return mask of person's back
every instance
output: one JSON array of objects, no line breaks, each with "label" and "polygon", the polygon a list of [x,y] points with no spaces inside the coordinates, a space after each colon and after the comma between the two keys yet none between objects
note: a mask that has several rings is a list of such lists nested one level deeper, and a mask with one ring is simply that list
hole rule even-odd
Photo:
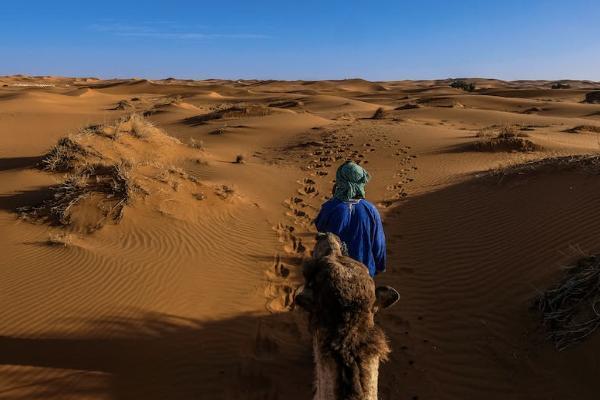
[{"label": "person's back", "polygon": [[355,163],[347,162],[340,167],[336,175],[336,185],[334,189],[334,197],[323,204],[320,212],[314,222],[319,232],[327,232],[336,233],[346,245],[349,256],[367,266],[371,276],[384,271],[386,263],[386,253],[385,238],[380,216],[375,206],[364,199],[364,187],[369,179],[368,173]]}]

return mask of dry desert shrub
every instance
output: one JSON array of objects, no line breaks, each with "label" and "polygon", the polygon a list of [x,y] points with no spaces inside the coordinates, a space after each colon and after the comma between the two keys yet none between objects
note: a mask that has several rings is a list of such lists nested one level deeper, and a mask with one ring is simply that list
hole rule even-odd
[{"label": "dry desert shrub", "polygon": [[475,84],[473,83],[467,83],[466,81],[462,80],[454,80],[450,85],[450,87],[455,88],[461,89],[465,91],[471,92],[475,90],[476,88]]},{"label": "dry desert shrub", "polygon": [[584,103],[597,104],[599,104],[600,102],[600,91],[592,91],[594,92],[590,92],[585,95]]},{"label": "dry desert shrub", "polygon": [[540,107],[535,106],[527,109],[522,112],[524,114],[530,114],[544,111],[544,109]]},{"label": "dry desert shrub", "polygon": [[520,125],[510,124],[506,124],[501,126],[500,126],[497,137],[506,139],[510,138],[521,137],[527,137],[530,136],[526,133],[522,132],[522,128]]},{"label": "dry desert shrub", "polygon": [[554,89],[567,89],[571,88],[570,84],[562,82],[558,81],[560,82],[556,82],[552,83],[551,88]]},{"label": "dry desert shrub", "polygon": [[208,133],[211,135],[214,135],[219,136],[224,135],[226,132],[226,128],[224,127],[220,127],[222,128],[218,128]]},{"label": "dry desert shrub", "polygon": [[125,124],[129,123],[130,127],[129,132],[134,136],[138,138],[148,138],[159,130],[152,123],[141,116],[137,114],[133,114],[124,122]]},{"label": "dry desert shrub", "polygon": [[284,108],[300,107],[304,105],[303,101],[297,100],[280,100],[282,101],[277,101],[269,104],[269,107]]},{"label": "dry desert shrub", "polygon": [[110,110],[125,110],[130,109],[133,107],[129,101],[125,100],[120,100],[115,106],[115,107]]},{"label": "dry desert shrub", "polygon": [[420,108],[423,107],[419,104],[415,103],[407,103],[403,105],[396,107],[395,110],[404,110]]},{"label": "dry desert shrub", "polygon": [[600,300],[600,256],[589,256],[581,259],[574,265],[568,267],[561,281],[555,286],[550,288],[544,292],[534,301],[534,305],[539,311],[548,337],[559,351],[582,341],[593,333],[600,325],[600,311],[598,307]]},{"label": "dry desert shrub", "polygon": [[193,193],[192,196],[197,200],[201,201],[206,199],[206,195],[204,193],[200,192],[196,193]]},{"label": "dry desert shrub", "polygon": [[190,138],[189,141],[188,145],[193,148],[202,150],[203,148],[204,150],[204,142],[201,140],[197,140],[193,138]]},{"label": "dry desert shrub", "polygon": [[484,139],[472,144],[474,150],[479,151],[487,151],[491,152],[502,151],[516,151],[527,152],[539,150],[540,146],[525,138],[529,135],[521,131],[521,127],[517,125],[511,125],[508,124],[498,127],[493,126],[484,128],[477,132],[475,136]]},{"label": "dry desert shrub", "polygon": [[493,137],[498,134],[497,133],[495,128],[491,126],[486,127],[480,129],[480,130],[476,132],[475,136],[479,138],[489,138]]},{"label": "dry desert shrub", "polygon": [[129,201],[135,186],[131,181],[128,166],[124,164],[116,164],[114,165],[89,165],[67,176],[60,184],[50,187],[53,195],[37,206],[23,207],[18,210],[25,219],[47,221],[54,225],[70,225],[72,221],[72,210],[85,199],[95,194],[102,195],[103,200],[99,206],[104,215],[102,221],[98,221],[97,225],[91,228],[97,229],[102,226],[105,220],[111,219],[117,221],[122,218],[125,206]]},{"label": "dry desert shrub", "polygon": [[74,136],[60,138],[55,146],[43,158],[40,164],[40,167],[45,170],[53,172],[66,172],[74,169],[76,165],[80,164],[85,157],[89,155],[89,151],[79,144]]},{"label": "dry desert shrub", "polygon": [[263,105],[234,105],[224,108],[215,110],[209,113],[196,116],[184,119],[184,122],[191,125],[200,125],[212,120],[227,119],[264,116],[271,114],[271,109]]},{"label": "dry desert shrub", "polygon": [[503,125],[493,125],[482,128],[476,132],[475,137],[484,138],[492,138],[494,137],[504,139],[519,137],[528,137],[529,135],[522,131],[529,129],[520,125],[512,124],[505,124]]},{"label": "dry desert shrub", "polygon": [[246,162],[245,159],[244,155],[240,154],[239,153],[236,157],[235,162],[237,164],[244,164]]},{"label": "dry desert shrub", "polygon": [[384,119],[385,117],[385,111],[383,107],[379,107],[374,113],[371,118],[374,119]]},{"label": "dry desert shrub", "polygon": [[572,128],[565,130],[565,132],[572,133],[600,133],[600,126],[592,125],[579,125]]},{"label": "dry desert shrub", "polygon": [[55,232],[49,234],[48,239],[44,243],[49,246],[64,247],[68,247],[72,244],[72,240],[71,235],[65,232]]},{"label": "dry desert shrub", "polygon": [[224,200],[229,198],[233,196],[235,192],[234,188],[231,187],[226,185],[220,185],[222,186],[218,186],[215,190],[215,194],[219,197]]}]

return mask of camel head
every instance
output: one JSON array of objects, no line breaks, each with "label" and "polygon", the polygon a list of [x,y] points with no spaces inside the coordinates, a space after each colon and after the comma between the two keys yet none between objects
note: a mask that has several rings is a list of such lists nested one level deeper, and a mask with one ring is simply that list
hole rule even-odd
[{"label": "camel head", "polygon": [[[318,233],[316,237],[317,241],[313,250],[312,260],[304,264],[304,270],[305,284],[302,290],[296,296],[295,303],[306,310],[310,312],[314,304],[314,291],[313,289],[315,277],[318,272],[318,266],[324,263],[327,258],[331,259],[334,258],[341,259],[343,256],[346,265],[350,265],[354,268],[359,265],[366,269],[366,267],[360,263],[347,257],[347,251],[346,246],[337,235],[330,233]],[[374,296],[367,296],[374,299],[371,309],[375,312],[381,309],[385,309],[390,307],[398,301],[400,297],[399,293],[393,288],[389,286],[380,286],[375,288],[374,284],[371,279],[367,280],[364,273],[360,273],[359,276],[370,286],[368,283],[373,283]],[[350,280],[360,278],[355,274],[348,274],[347,276]]]},{"label": "camel head", "polygon": [[324,400],[369,400],[377,398],[377,386],[379,362],[385,360],[390,351],[384,332],[374,323],[374,315],[378,310],[390,307],[398,301],[399,295],[397,291],[387,286],[376,287],[365,265],[345,255],[344,246],[340,238],[332,233],[318,235],[312,259],[304,264],[305,284],[303,290],[296,296],[295,303],[309,312],[310,328],[313,335],[314,356],[316,367],[316,388],[315,399]]}]

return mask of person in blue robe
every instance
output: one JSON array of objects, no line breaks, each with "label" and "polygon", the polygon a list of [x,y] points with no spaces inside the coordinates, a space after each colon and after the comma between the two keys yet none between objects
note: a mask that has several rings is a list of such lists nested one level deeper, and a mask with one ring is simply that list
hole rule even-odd
[{"label": "person in blue robe", "polygon": [[321,209],[314,222],[319,232],[325,233],[330,232],[338,235],[345,244],[350,257],[363,263],[368,269],[372,277],[379,273],[384,272],[386,268],[386,248],[385,237],[381,219],[378,211],[374,205],[365,199],[365,187],[370,178],[368,172],[358,164],[348,161],[341,165],[336,172],[336,180],[333,191],[333,197],[322,205]]}]

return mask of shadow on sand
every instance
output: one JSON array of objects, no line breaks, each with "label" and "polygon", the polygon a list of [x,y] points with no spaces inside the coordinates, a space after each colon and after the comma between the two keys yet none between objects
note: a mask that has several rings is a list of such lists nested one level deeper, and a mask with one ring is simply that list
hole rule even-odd
[{"label": "shadow on sand", "polygon": [[31,168],[36,166],[43,158],[43,156],[33,156],[31,157],[25,157],[3,158],[0,159],[0,171],[14,170],[17,169]]},{"label": "shadow on sand", "polygon": [[[64,398],[97,397],[117,399],[307,399],[312,397],[312,360],[310,340],[304,325],[305,316],[299,312],[266,315],[247,315],[219,321],[204,321],[154,314],[138,319],[116,318],[95,322],[90,325],[91,336],[79,337],[49,333],[35,338],[0,336],[0,371],[7,367],[12,369],[3,377],[9,376],[11,385],[0,384],[0,399]],[[60,377],[48,377],[48,371],[63,371]]]}]

